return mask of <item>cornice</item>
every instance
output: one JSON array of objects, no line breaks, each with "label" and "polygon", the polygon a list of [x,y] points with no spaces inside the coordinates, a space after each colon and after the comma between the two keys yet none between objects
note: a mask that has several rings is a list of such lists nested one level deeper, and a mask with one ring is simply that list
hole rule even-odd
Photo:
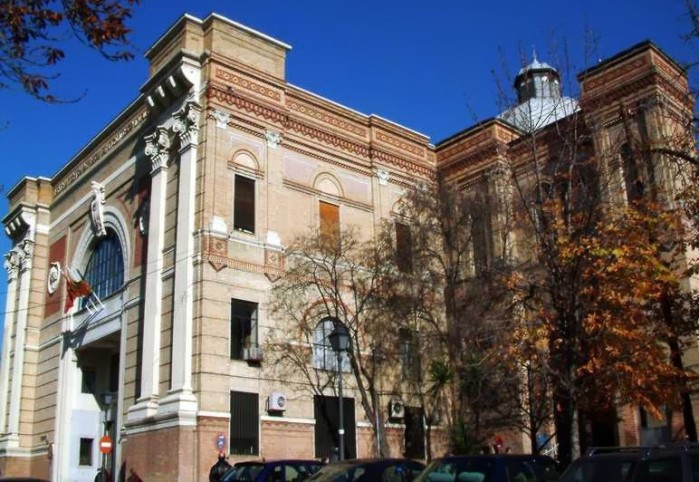
[{"label": "cornice", "polygon": [[[142,104],[136,108],[134,103],[118,118],[95,138],[63,168],[53,177],[55,201],[62,192],[94,165],[105,158],[118,146],[133,135],[144,124],[148,117],[148,109]],[[118,121],[126,116],[124,123]],[[136,111],[129,115],[131,109]]]}]

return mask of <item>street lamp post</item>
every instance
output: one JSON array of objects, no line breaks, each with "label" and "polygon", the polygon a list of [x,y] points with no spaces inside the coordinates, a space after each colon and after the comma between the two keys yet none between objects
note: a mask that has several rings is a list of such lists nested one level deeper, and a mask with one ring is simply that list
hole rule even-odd
[{"label": "street lamp post", "polygon": [[331,345],[337,356],[337,364],[339,404],[339,426],[338,430],[339,440],[339,458],[341,461],[345,459],[344,440],[344,417],[343,394],[342,363],[342,353],[347,351],[349,346],[349,333],[345,325],[334,319],[334,329],[328,336]]},{"label": "street lamp post", "polygon": [[[108,435],[109,429],[109,413],[113,400],[113,394],[108,392],[102,394],[102,399],[104,410],[104,431],[103,436]],[[101,476],[103,481],[107,480],[106,479],[106,465],[107,453],[101,453],[102,458],[101,463]]]}]

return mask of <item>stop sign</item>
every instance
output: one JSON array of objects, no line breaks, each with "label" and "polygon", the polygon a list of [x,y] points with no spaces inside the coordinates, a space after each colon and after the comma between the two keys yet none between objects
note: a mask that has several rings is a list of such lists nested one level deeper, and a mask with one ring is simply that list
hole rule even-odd
[{"label": "stop sign", "polygon": [[100,440],[99,444],[100,452],[104,454],[107,454],[112,452],[112,439],[108,436],[110,435],[104,435]]}]

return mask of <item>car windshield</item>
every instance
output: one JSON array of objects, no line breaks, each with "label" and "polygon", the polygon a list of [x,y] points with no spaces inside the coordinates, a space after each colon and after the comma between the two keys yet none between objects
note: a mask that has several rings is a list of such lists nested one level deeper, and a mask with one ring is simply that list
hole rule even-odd
[{"label": "car windshield", "polygon": [[366,468],[364,464],[348,463],[334,463],[325,466],[308,479],[309,481],[324,482],[354,482],[367,472]]},{"label": "car windshield", "polygon": [[220,482],[250,482],[254,481],[259,473],[263,470],[264,466],[262,463],[245,463],[243,464],[237,464],[230,470],[221,477]]},{"label": "car windshield", "polygon": [[492,459],[476,457],[470,458],[465,457],[460,459],[446,459],[433,461],[415,480],[415,482],[483,482],[487,480],[494,463]]},{"label": "car windshield", "polygon": [[622,458],[610,458],[594,457],[587,459],[580,459],[570,466],[559,480],[562,482],[612,482],[625,481],[634,468],[636,461]]}]

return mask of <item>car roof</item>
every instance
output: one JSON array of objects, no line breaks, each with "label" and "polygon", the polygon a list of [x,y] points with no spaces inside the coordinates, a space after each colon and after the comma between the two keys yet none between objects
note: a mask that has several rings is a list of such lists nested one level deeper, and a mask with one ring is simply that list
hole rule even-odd
[{"label": "car roof", "polygon": [[253,460],[236,462],[234,466],[251,465],[263,465],[268,464],[291,463],[311,463],[320,464],[321,462],[315,459],[277,459],[273,460]]}]

